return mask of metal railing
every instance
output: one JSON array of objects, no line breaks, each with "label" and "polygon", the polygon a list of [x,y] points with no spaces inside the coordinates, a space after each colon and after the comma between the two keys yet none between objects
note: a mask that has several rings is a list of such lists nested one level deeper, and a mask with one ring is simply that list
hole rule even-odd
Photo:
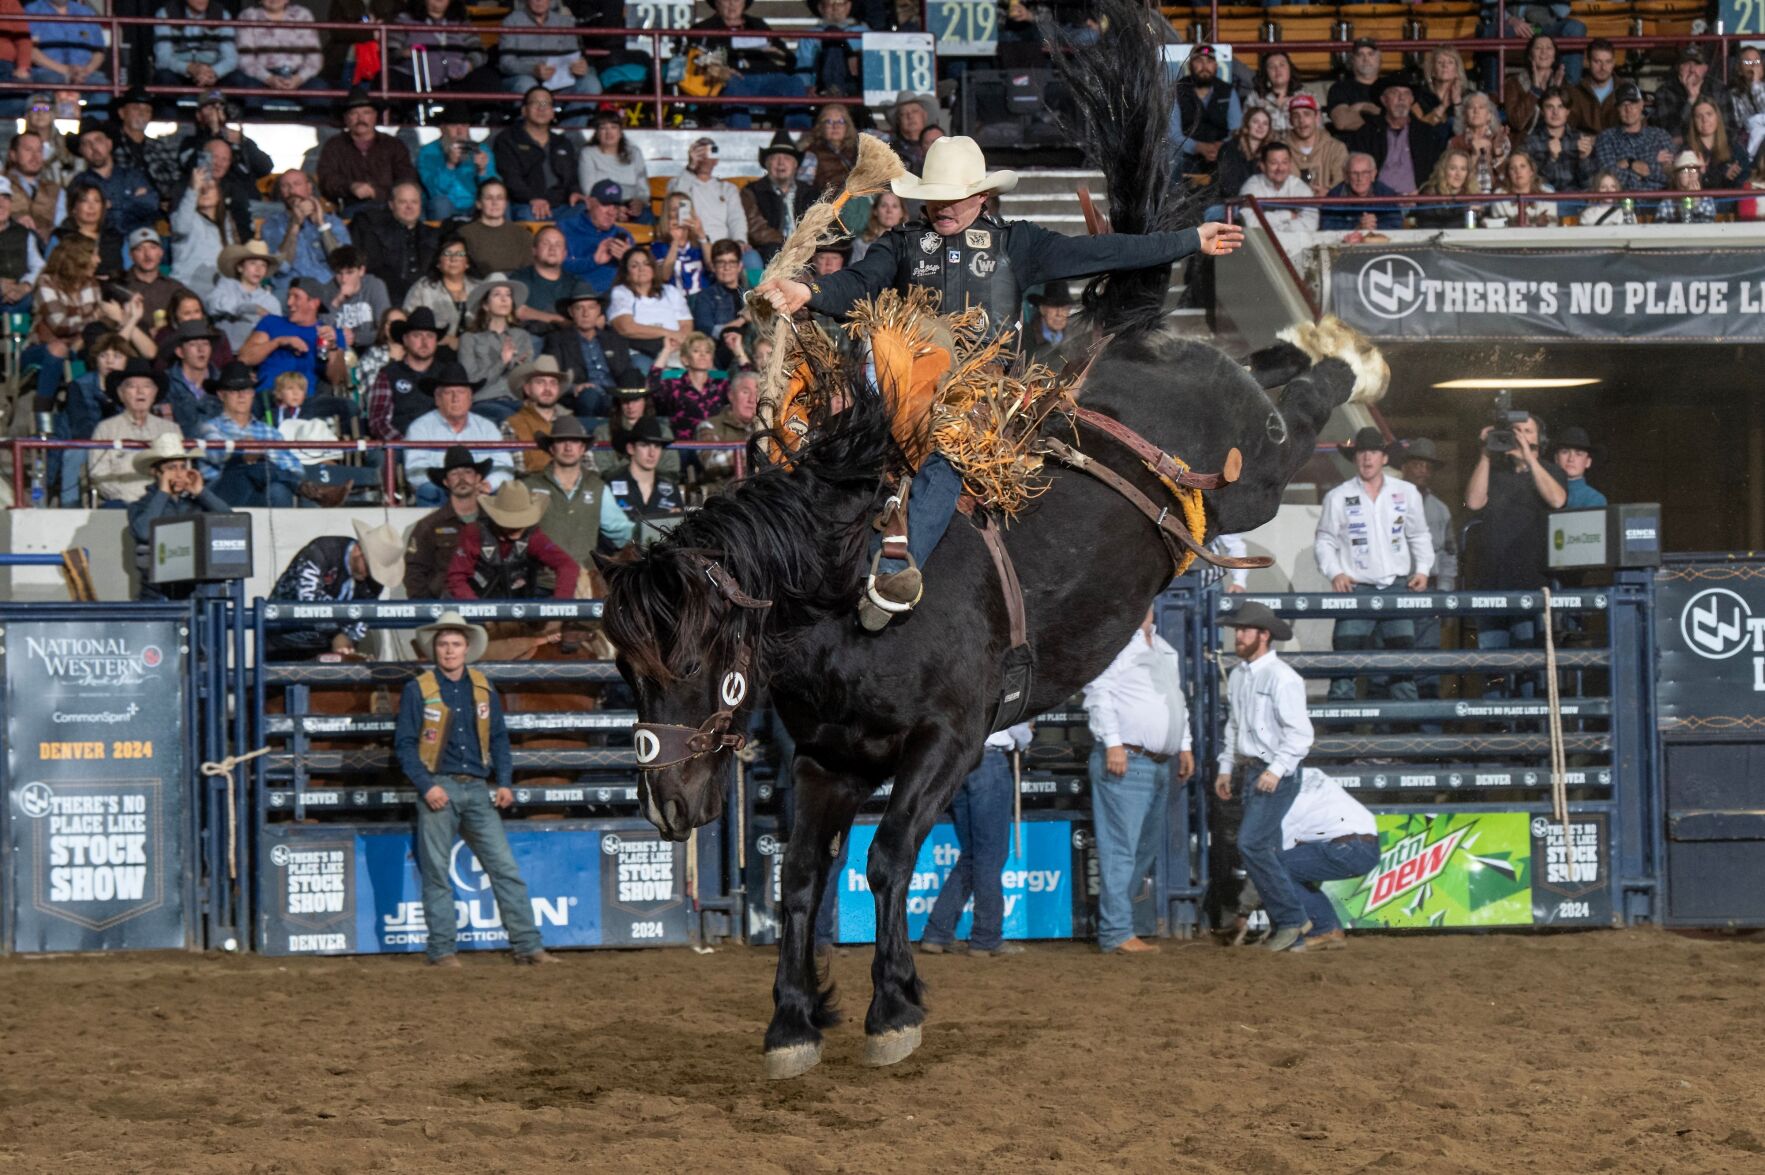
[{"label": "metal railing", "polygon": [[[186,439],[188,460],[213,457],[221,461],[233,455],[293,450],[334,450],[344,454],[378,452],[389,455],[409,451],[442,451],[454,447],[466,447],[476,452],[533,452],[536,446],[522,441],[426,441],[334,440],[264,441],[254,440],[213,442]],[[31,453],[54,451],[142,451],[150,444],[135,440],[77,440],[35,437],[0,439],[0,448],[10,451],[12,459],[12,484],[15,509],[29,507],[28,488]],[[676,441],[669,447],[689,452],[720,451],[732,453],[733,479],[746,476],[746,442],[708,441]],[[387,458],[380,463],[381,487],[387,506],[399,504],[397,473],[401,463]],[[612,452],[610,443],[590,444],[589,452]]]},{"label": "metal railing", "polygon": [[1536,204],[1603,206],[1629,200],[1643,213],[1658,202],[1705,198],[1721,203],[1743,199],[1765,199],[1765,190],[1744,188],[1683,191],[1668,189],[1627,190],[1614,193],[1569,190],[1565,191],[1521,194],[1500,192],[1452,195],[1421,194],[1386,196],[1344,194],[1339,196],[1287,197],[1238,196],[1226,201],[1228,220],[1232,220],[1238,205],[1251,209],[1264,229],[1273,232],[1264,209],[1290,208],[1349,209],[1357,212],[1382,209],[1405,211],[1421,206],[1466,206],[1505,203],[1517,206],[1517,227],[1528,227],[1527,209]]}]

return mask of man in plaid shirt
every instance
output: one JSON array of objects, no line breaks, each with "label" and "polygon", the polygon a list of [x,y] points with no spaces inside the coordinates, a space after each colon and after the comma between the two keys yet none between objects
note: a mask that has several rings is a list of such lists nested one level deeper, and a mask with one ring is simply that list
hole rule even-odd
[{"label": "man in plaid shirt", "polygon": [[1616,94],[1617,123],[1599,134],[1594,147],[1595,169],[1612,172],[1626,191],[1656,191],[1667,187],[1667,166],[1673,160],[1673,144],[1671,136],[1661,128],[1644,125],[1642,91],[1633,83],[1618,84]]},{"label": "man in plaid shirt", "polygon": [[223,412],[203,422],[199,436],[210,445],[199,466],[216,495],[233,507],[286,507],[294,505],[296,496],[324,506],[339,506],[348,493],[348,484],[325,485],[305,480],[305,471],[293,450],[284,449],[236,453],[215,452],[215,442],[284,441],[278,430],[252,414],[257,389],[250,368],[236,361],[228,365],[209,389],[218,395]]}]

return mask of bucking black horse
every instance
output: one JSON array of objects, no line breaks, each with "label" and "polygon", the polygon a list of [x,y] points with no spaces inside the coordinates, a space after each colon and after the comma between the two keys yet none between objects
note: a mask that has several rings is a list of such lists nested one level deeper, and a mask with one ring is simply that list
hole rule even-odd
[{"label": "bucking black horse", "polygon": [[[849,405],[794,453],[790,466],[767,467],[715,498],[635,563],[610,568],[606,628],[638,703],[643,809],[665,836],[678,841],[720,816],[741,713],[762,686],[795,741],[795,823],[783,866],[781,934],[772,1019],[764,1040],[768,1075],[794,1077],[819,1062],[822,1030],[838,1021],[814,956],[813,923],[832,859],[863,801],[887,779],[894,785],[866,864],[877,912],[872,996],[865,1020],[867,1064],[892,1065],[918,1047],[925,1010],[908,934],[905,900],[920,844],[978,760],[996,717],[1009,632],[999,573],[978,529],[958,518],[924,567],[925,594],[914,612],[877,634],[862,631],[853,613],[868,565],[866,546],[897,453],[885,397],[853,374]],[[1241,364],[1208,344],[1157,330],[1168,273],[1111,275],[1086,294],[1100,335],[1115,336],[1095,359],[1078,396],[1081,406],[1119,422],[1199,470],[1221,470],[1234,448],[1243,456],[1239,479],[1204,496],[1209,531],[1243,532],[1271,518],[1333,409],[1351,398],[1360,366],[1382,364],[1353,334],[1326,321]],[[1099,479],[1051,463],[1048,488],[1005,532],[1005,545],[1020,578],[1035,666],[1030,714],[1061,705],[1109,664],[1172,575],[1171,553],[1146,515]],[[1118,27],[1067,66],[1094,144],[1122,142],[1121,119],[1139,119],[1154,142],[1163,143],[1163,74],[1151,33]],[[1115,226],[1133,232],[1166,224],[1162,156],[1103,159]],[[1158,476],[1101,429],[1060,416],[1059,435],[1153,501],[1175,504]]]}]

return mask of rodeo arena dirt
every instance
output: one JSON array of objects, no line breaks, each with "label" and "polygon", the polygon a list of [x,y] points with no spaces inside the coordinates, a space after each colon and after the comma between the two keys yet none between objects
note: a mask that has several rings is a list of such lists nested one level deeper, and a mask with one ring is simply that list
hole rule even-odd
[{"label": "rodeo arena dirt", "polygon": [[980,1171],[1765,1173],[1765,477],[1764,314],[1765,73],[1746,6],[1641,0],[1483,13],[1473,3],[1252,9],[1084,5],[745,3],[626,5],[624,19],[553,6],[301,4],[179,0],[149,19],[34,2],[1,40],[0,124],[14,130],[0,182],[0,352],[11,509],[0,513],[0,1172]]}]

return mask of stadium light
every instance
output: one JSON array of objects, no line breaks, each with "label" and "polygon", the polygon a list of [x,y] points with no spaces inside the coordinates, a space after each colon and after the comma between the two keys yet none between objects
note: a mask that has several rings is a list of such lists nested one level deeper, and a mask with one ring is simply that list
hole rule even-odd
[{"label": "stadium light", "polygon": [[1506,389],[1513,390],[1556,389],[1584,387],[1604,382],[1598,377],[1541,377],[1479,378],[1458,379],[1436,382],[1431,386],[1436,389],[1489,391]]}]

